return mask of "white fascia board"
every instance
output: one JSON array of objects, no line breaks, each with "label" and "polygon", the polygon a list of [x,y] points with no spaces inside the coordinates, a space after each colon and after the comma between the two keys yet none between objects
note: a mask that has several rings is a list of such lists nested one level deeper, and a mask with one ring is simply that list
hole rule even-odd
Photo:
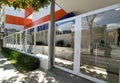
[{"label": "white fascia board", "polygon": [[10,24],[6,23],[5,28],[10,29],[23,30],[24,30],[24,26],[17,25],[13,24]]},{"label": "white fascia board", "polygon": [[5,10],[5,16],[6,14],[9,15],[20,17],[24,18],[25,16],[25,10],[23,9],[16,9],[16,10],[12,7],[10,7],[4,6]]},{"label": "white fascia board", "polygon": [[[32,19],[33,17],[33,22],[41,18],[50,14],[50,5],[47,7],[39,9],[39,11],[37,12],[33,12],[33,16]],[[55,11],[57,11],[61,9],[58,5],[55,5]]]}]

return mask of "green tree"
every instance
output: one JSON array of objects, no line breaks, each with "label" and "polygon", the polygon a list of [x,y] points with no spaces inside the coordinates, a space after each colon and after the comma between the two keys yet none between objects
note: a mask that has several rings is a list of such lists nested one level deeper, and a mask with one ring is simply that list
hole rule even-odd
[{"label": "green tree", "polygon": [[26,9],[27,8],[30,6],[34,9],[33,10],[37,11],[41,8],[48,6],[48,3],[49,5],[52,0],[0,0],[0,6],[1,8],[3,4],[4,5],[11,7],[11,6],[15,8],[15,9],[18,8]]}]

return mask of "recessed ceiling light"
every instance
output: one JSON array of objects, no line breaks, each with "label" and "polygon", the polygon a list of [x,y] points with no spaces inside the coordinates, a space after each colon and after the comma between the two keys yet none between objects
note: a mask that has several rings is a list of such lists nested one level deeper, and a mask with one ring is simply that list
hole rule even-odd
[{"label": "recessed ceiling light", "polygon": [[115,10],[118,10],[116,11],[120,10],[120,8],[116,8]]}]

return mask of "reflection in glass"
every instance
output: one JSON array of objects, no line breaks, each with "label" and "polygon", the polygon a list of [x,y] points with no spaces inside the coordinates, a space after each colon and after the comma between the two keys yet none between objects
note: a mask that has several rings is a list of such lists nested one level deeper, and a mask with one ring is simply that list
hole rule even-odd
[{"label": "reflection in glass", "polygon": [[14,36],[13,45],[14,49],[16,49],[16,34],[12,35]]},{"label": "reflection in glass", "polygon": [[9,43],[10,37],[11,36],[7,36],[7,42],[6,40],[7,44],[6,47],[9,47],[10,41]]},{"label": "reflection in glass", "polygon": [[10,42],[9,46],[11,49],[12,39],[11,41],[12,37],[10,34]]},{"label": "reflection in glass", "polygon": [[14,46],[14,35],[11,35],[11,47],[13,50]]},{"label": "reflection in glass", "polygon": [[49,28],[48,24],[46,24],[36,27],[37,28],[36,37],[36,42],[35,53],[38,54],[48,55],[48,26]]},{"label": "reflection in glass", "polygon": [[55,40],[56,38],[55,46],[56,44],[55,49],[55,64],[59,66],[67,68],[73,70],[73,61],[74,57],[73,59],[74,55],[74,28],[75,20],[70,20],[72,21],[69,21],[61,23],[57,23],[56,26],[56,35],[55,38],[56,36]]},{"label": "reflection in glass", "polygon": [[7,37],[4,37],[3,40],[3,46],[6,47],[7,47]]},{"label": "reflection in glass", "polygon": [[21,45],[22,43],[21,51],[22,51],[26,52],[26,48],[25,41],[25,35],[26,37],[25,32],[24,30],[21,34],[22,35],[21,38]]},{"label": "reflection in glass", "polygon": [[27,30],[27,52],[33,54],[33,50],[34,42],[34,28]]},{"label": "reflection in glass", "polygon": [[9,47],[9,37],[8,35],[5,39],[5,47]]},{"label": "reflection in glass", "polygon": [[20,33],[18,33],[17,36],[17,40],[16,49],[19,50],[20,50],[21,46],[20,48]]},{"label": "reflection in glass", "polygon": [[120,25],[119,27],[120,19],[120,11],[110,10],[112,11],[107,11],[103,13],[91,15],[92,16],[87,16],[82,18],[82,23],[81,40],[81,57],[80,72],[87,75],[98,78],[99,79],[106,81],[110,83],[118,83],[119,75],[119,71],[120,53]]},{"label": "reflection in glass", "polygon": [[5,41],[3,43],[5,42],[5,47],[8,47],[8,42],[9,44],[8,39],[8,37],[5,37]]}]

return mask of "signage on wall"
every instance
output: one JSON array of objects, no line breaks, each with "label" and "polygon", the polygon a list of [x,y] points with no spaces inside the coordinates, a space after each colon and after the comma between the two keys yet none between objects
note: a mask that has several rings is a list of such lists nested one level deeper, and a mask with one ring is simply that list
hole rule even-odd
[{"label": "signage on wall", "polygon": [[45,24],[37,27],[37,31],[40,31],[47,30],[49,26],[47,25],[49,24]]},{"label": "signage on wall", "polygon": [[16,32],[18,31],[15,29],[9,29],[5,28],[5,30],[4,28],[5,32],[11,33]]}]

